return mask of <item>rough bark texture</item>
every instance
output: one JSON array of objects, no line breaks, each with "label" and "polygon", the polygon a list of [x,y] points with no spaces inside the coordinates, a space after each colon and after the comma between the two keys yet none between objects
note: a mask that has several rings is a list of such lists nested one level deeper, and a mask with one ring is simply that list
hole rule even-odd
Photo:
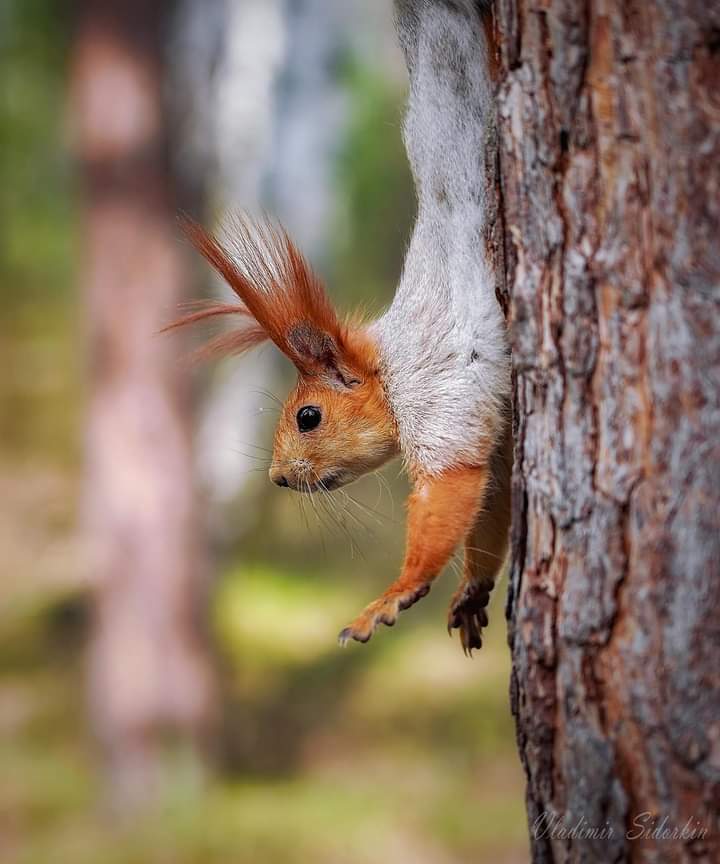
[{"label": "rough bark texture", "polygon": [[[500,97],[506,263],[515,372],[516,448],[511,583],[508,609],[514,668],[512,695],[520,752],[528,776],[527,796],[534,862],[720,861],[720,414],[720,4],[698,0],[497,0],[497,14],[504,75]],[[683,829],[691,836],[637,836],[652,829]],[[569,836],[541,821],[556,817],[575,831]]]},{"label": "rough bark texture", "polygon": [[169,732],[175,741],[194,737],[209,714],[210,693],[207,657],[196,624],[200,579],[188,413],[176,341],[157,337],[157,330],[182,298],[185,267],[175,225],[174,183],[167,161],[169,130],[162,95],[162,36],[169,4],[91,0],[82,4],[74,56],[72,90],[76,144],[85,190],[83,221],[83,276],[89,335],[89,399],[86,436],[85,521],[91,547],[96,600],[90,655],[90,698],[94,729],[103,747],[115,800],[128,807],[154,796],[165,765]]}]

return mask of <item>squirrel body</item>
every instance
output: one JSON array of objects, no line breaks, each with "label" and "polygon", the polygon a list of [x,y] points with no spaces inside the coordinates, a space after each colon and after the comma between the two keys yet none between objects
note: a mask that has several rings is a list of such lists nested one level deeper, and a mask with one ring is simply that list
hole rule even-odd
[{"label": "squirrel body", "polygon": [[472,2],[405,2],[396,4],[396,22],[410,75],[410,91],[403,133],[418,195],[418,213],[401,280],[390,309],[372,328],[382,357],[384,384],[397,422],[401,449],[408,462],[432,474],[457,464],[474,464],[480,452],[488,456],[506,423],[506,402],[510,387],[510,356],[505,322],[495,295],[495,272],[482,244],[487,242],[489,203],[494,193],[483,165],[495,156],[495,108],[485,27]]},{"label": "squirrel body", "polygon": [[407,549],[400,576],[340,634],[340,641],[368,641],[379,624],[393,625],[400,612],[424,596],[459,544],[465,544],[464,577],[450,604],[448,630],[458,629],[465,652],[480,647],[489,595],[507,550],[510,504],[511,441],[509,416],[510,356],[504,319],[495,294],[496,277],[490,247],[494,194],[494,166],[496,133],[487,4],[468,0],[396,0],[396,25],[411,79],[404,138],[418,194],[418,216],[395,297],[386,314],[368,325],[356,319],[340,320],[316,277],[283,229],[241,218],[228,226],[221,241],[190,222],[186,230],[195,246],[233,288],[242,304],[200,306],[167,329],[218,316],[233,315],[242,325],[216,338],[203,349],[203,355],[239,353],[270,339],[298,367],[298,382],[284,404],[275,434],[270,479],[302,493],[328,493],[379,467],[398,454],[405,460],[414,488],[408,500]]}]

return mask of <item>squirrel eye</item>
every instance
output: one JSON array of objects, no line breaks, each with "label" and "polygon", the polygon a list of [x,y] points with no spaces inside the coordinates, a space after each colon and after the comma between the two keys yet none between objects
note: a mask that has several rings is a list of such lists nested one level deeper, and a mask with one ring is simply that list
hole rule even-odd
[{"label": "squirrel eye", "polygon": [[299,432],[305,432],[310,431],[316,428],[319,424],[321,420],[321,412],[319,408],[312,406],[304,406],[297,412],[297,421]]}]

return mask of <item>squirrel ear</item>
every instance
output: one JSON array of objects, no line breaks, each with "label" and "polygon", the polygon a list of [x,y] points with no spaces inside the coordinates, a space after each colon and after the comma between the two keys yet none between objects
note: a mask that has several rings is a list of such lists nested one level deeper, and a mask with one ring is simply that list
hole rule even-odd
[{"label": "squirrel ear", "polygon": [[291,358],[302,375],[322,378],[331,386],[338,388],[351,388],[361,383],[361,379],[350,367],[348,363],[343,361],[342,352],[336,341],[330,334],[311,323],[306,321],[293,327],[287,335],[287,342],[294,356]]}]

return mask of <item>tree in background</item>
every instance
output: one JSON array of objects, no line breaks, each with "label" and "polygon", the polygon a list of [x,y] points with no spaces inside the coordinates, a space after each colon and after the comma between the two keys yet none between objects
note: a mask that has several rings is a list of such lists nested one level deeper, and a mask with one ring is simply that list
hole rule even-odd
[{"label": "tree in background", "polygon": [[[512,692],[520,752],[527,774],[527,796],[534,862],[711,861],[720,855],[717,819],[720,783],[720,537],[717,520],[720,509],[720,319],[718,313],[720,210],[720,7],[693,0],[546,2],[499,0],[497,5],[505,76],[500,99],[508,284],[516,382],[515,407],[517,425],[511,582],[508,608],[514,669]],[[604,835],[580,831],[568,839],[548,829],[556,817],[569,827],[607,829]],[[645,836],[654,828],[683,828],[691,832],[683,838]]]},{"label": "tree in background", "polygon": [[168,161],[171,130],[163,94],[163,43],[172,4],[87,0],[79,5],[71,84],[75,145],[84,187],[82,222],[83,280],[87,313],[89,372],[84,508],[87,534],[90,539],[95,587],[94,618],[89,660],[92,721],[108,764],[113,795],[119,804],[133,806],[155,794],[169,744],[194,744],[212,712],[212,688],[207,655],[198,623],[204,573],[194,501],[188,398],[175,340],[156,338],[155,331],[184,295],[186,265],[176,231],[177,185]]},{"label": "tree in background", "polygon": [[[245,209],[256,213],[267,203],[264,192],[272,167],[272,143],[275,109],[274,84],[283,59],[284,17],[282,0],[269,0],[259,3],[254,0],[180,0],[167,50],[170,67],[169,95],[173,114],[177,119],[173,151],[174,163],[183,178],[190,178],[211,205],[204,217],[209,227],[224,220],[226,212]],[[210,546],[221,556],[249,531],[258,502],[252,497],[258,484],[251,484],[258,461],[256,442],[262,433],[264,416],[251,402],[265,405],[267,398],[259,394],[271,388],[275,370],[274,355],[270,352],[256,352],[241,363],[230,357],[204,370],[208,377],[198,409],[195,451],[198,477],[204,498],[204,520]],[[231,301],[236,296],[223,280],[213,276],[210,294]],[[210,277],[208,270],[198,263],[198,272]]]}]

